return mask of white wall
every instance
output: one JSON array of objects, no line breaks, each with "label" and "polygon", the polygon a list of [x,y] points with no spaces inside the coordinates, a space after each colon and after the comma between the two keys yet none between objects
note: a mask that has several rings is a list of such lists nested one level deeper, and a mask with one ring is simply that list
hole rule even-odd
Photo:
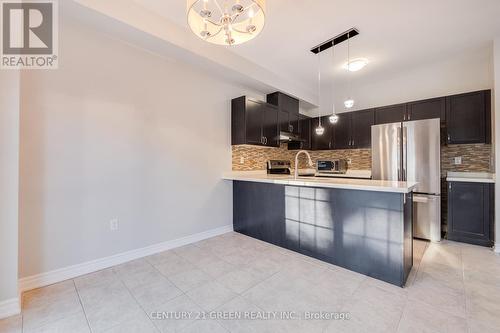
[{"label": "white wall", "polygon": [[[22,74],[20,221],[20,276],[25,277],[204,231],[232,224],[232,185],[220,179],[222,173],[231,168],[230,129],[230,99],[250,92],[229,82],[225,82],[182,63],[168,60],[112,39],[62,17],[60,29],[60,69],[52,71],[27,71]],[[109,220],[119,218],[119,232],[110,232]]]},{"label": "white wall", "polygon": [[18,260],[18,185],[19,163],[19,71],[12,71],[0,70],[0,304],[5,301],[17,298]]},{"label": "white wall", "polygon": [[[500,129],[500,36],[494,42],[493,56],[494,78],[493,106],[494,122],[494,130],[495,138],[499,137]],[[500,184],[496,183],[495,188],[495,251],[500,253]],[[500,144],[494,144],[495,160],[495,171],[498,180],[500,173]]]}]

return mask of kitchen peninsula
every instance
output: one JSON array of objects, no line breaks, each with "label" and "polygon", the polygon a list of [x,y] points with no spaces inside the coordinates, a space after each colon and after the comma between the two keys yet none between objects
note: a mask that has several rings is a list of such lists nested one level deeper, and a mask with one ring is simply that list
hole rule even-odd
[{"label": "kitchen peninsula", "polygon": [[314,177],[295,177],[288,175],[271,175],[264,172],[233,172],[223,175],[224,179],[233,181],[233,223],[235,231],[369,276],[403,287],[412,267],[412,191],[417,184],[410,182],[384,181],[361,179],[337,179]]}]

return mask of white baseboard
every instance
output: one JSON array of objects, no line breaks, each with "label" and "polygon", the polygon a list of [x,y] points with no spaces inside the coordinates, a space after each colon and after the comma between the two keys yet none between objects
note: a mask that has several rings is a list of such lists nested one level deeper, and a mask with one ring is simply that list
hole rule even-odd
[{"label": "white baseboard", "polygon": [[8,300],[0,302],[0,319],[6,318],[15,315],[20,314],[21,311],[19,298],[13,298]]},{"label": "white baseboard", "polygon": [[494,246],[494,251],[496,254],[500,254],[500,243],[496,242]]},{"label": "white baseboard", "polygon": [[228,225],[196,234],[164,242],[114,255],[51,271],[19,279],[19,288],[21,293],[25,291],[49,285],[101,270],[127,262],[132,260],[141,258],[164,251],[196,242],[233,231],[233,225]]}]

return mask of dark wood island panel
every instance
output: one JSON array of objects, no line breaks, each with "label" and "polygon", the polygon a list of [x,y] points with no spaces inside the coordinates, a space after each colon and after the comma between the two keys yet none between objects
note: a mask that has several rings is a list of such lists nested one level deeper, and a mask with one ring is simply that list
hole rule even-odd
[{"label": "dark wood island panel", "polygon": [[328,188],[306,187],[243,181],[233,181],[233,222],[235,231],[300,253],[324,261],[403,287],[411,270],[413,261],[412,244],[412,193],[399,193]]}]

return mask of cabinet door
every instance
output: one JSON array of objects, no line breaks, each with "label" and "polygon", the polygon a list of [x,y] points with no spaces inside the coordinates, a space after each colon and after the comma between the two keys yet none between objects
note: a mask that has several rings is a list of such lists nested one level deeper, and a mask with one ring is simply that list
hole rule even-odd
[{"label": "cabinet door", "polygon": [[446,98],[442,97],[443,98],[438,98],[419,101],[408,103],[408,115],[407,120],[420,120],[427,119],[440,118],[442,123],[446,122],[445,121],[446,107]]},{"label": "cabinet door", "polygon": [[371,148],[371,126],[374,125],[374,109],[358,111],[351,113],[351,132],[352,144],[351,148]]},{"label": "cabinet door", "polygon": [[255,144],[260,145],[263,143],[262,139],[263,135],[262,126],[263,120],[262,103],[248,99],[247,98],[246,107],[246,143],[249,144]]},{"label": "cabinet door", "polygon": [[295,134],[299,134],[300,133],[300,129],[299,120],[300,120],[299,113],[299,102],[296,98],[289,97],[288,107],[290,124],[291,126],[291,132]]},{"label": "cabinet door", "polygon": [[351,148],[351,135],[350,137],[351,129],[351,113],[343,113],[338,115],[338,122],[331,125],[333,129],[333,149],[347,149]]},{"label": "cabinet door", "polygon": [[263,120],[263,127],[264,145],[269,146],[278,147],[279,145],[278,117],[278,109],[268,104],[262,104]]},{"label": "cabinet door", "polygon": [[447,132],[447,141],[449,144],[472,143],[482,143],[486,142],[486,116],[485,91],[476,92],[451,96],[447,98],[446,114]]},{"label": "cabinet door", "polygon": [[332,127],[329,122],[328,117],[321,117],[321,124],[325,131],[324,131],[323,135],[317,135],[315,130],[318,126],[318,119],[320,118],[315,118],[311,120],[311,132],[312,150],[328,150],[332,149]]},{"label": "cabinet door", "polygon": [[300,132],[299,127],[299,115],[291,112],[289,114],[289,130],[294,134],[299,134]]},{"label": "cabinet door", "polygon": [[279,108],[279,130],[282,131],[288,132],[289,130],[289,113],[285,110],[281,108]]},{"label": "cabinet door", "polygon": [[300,120],[299,127],[300,135],[300,139],[304,140],[302,143],[302,149],[304,149],[308,150],[312,148],[311,141],[311,119],[306,117],[305,117]]},{"label": "cabinet door", "polygon": [[377,108],[375,110],[375,124],[381,124],[399,122],[406,120],[406,116],[407,104],[398,104],[400,105],[395,105]]},{"label": "cabinet door", "polygon": [[491,193],[489,184],[464,182],[450,182],[448,186],[448,239],[481,245],[491,246],[490,213],[490,205]]}]

